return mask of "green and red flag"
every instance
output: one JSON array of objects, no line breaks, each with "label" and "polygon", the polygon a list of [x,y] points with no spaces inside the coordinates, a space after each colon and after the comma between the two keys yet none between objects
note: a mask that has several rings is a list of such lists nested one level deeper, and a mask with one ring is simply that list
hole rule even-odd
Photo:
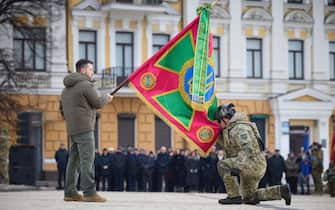
[{"label": "green and red flag", "polygon": [[206,155],[215,143],[220,130],[219,125],[215,122],[214,115],[217,105],[217,99],[215,93],[215,75],[211,44],[209,33],[209,7],[202,7],[199,15],[170,41],[128,77],[130,87],[134,89],[137,94],[153,111],[179,134],[185,139],[195,145],[202,155]]}]

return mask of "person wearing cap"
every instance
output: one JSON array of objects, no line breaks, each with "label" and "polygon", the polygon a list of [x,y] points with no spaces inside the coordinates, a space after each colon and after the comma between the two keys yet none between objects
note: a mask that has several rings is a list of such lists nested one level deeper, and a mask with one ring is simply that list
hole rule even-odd
[{"label": "person wearing cap", "polygon": [[[262,201],[285,199],[286,205],[290,205],[291,201],[291,193],[288,185],[279,185],[267,188],[257,189],[258,185],[266,170],[266,161],[263,152],[263,147],[260,136],[256,125],[248,120],[246,114],[236,111],[233,104],[229,104],[227,105],[220,105],[215,112],[215,117],[222,129],[222,134],[218,141],[225,153],[224,159],[220,160],[217,165],[219,173],[223,180],[228,194],[227,198],[221,199],[220,198],[219,203],[224,205],[231,204],[243,204],[241,203],[255,205]],[[238,183],[238,175],[240,178],[240,183]]]}]

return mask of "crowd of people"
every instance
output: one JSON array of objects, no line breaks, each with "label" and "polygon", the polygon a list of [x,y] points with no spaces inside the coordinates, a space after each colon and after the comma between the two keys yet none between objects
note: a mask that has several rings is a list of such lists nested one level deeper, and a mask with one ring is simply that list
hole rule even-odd
[{"label": "crowd of people", "polygon": [[[102,154],[96,149],[94,165],[95,167],[96,191],[121,191],[160,192],[164,191],[169,192],[193,192],[224,193],[225,189],[224,184],[217,171],[217,162],[223,158],[224,154],[223,150],[212,151],[206,158],[200,157],[197,151],[181,150],[178,149],[174,151],[163,146],[155,153],[141,149],[131,148],[103,149]],[[267,163],[266,173],[259,183],[259,189],[268,186],[281,185],[284,174],[286,181],[290,186],[292,193],[311,194],[310,179],[313,178],[314,186],[314,192],[319,194],[323,193],[321,176],[323,170],[321,145],[314,143],[307,152],[302,149],[300,154],[290,153],[285,161],[279,150],[275,150],[273,153],[267,150],[265,152]],[[68,157],[63,144],[56,156],[60,163],[58,169],[59,173],[58,180],[58,189],[62,188],[61,180],[65,172],[65,165],[64,157]],[[324,173],[324,181],[331,181],[335,176],[330,169]],[[300,185],[300,191],[297,190]]]},{"label": "crowd of people", "polygon": [[188,192],[192,191],[207,192],[225,192],[222,180],[219,176],[216,165],[219,158],[223,158],[223,151],[211,152],[209,156],[205,158],[200,157],[197,151],[181,150],[177,150],[173,151],[163,146],[155,155],[152,151],[147,151],[143,149],[130,148],[124,149],[119,148],[116,150],[104,148],[102,154],[96,151],[95,161],[96,189],[104,191],[139,191],[144,192],[148,191],[153,192],[159,192],[163,191],[170,192]]}]

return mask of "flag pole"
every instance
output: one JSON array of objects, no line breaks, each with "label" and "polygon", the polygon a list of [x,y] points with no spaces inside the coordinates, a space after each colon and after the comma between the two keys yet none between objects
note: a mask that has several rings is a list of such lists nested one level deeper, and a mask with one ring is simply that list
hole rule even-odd
[{"label": "flag pole", "polygon": [[126,79],[120,83],[110,94],[111,95],[113,95],[120,89],[130,81],[127,79]]}]

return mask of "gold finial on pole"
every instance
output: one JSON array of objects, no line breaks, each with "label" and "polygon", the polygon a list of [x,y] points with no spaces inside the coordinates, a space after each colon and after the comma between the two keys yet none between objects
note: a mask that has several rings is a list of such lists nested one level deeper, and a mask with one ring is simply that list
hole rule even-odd
[{"label": "gold finial on pole", "polygon": [[216,6],[219,2],[219,0],[216,0],[211,3],[211,7]]}]

